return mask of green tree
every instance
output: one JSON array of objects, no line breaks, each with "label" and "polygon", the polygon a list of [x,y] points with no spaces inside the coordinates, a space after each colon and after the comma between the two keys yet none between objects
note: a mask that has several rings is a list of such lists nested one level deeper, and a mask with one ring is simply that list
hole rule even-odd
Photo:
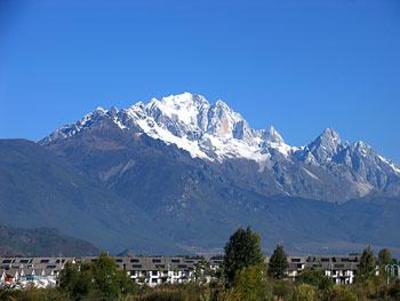
[{"label": "green tree", "polygon": [[[114,300],[120,298],[124,291],[130,289],[121,285],[124,277],[122,276],[123,271],[117,270],[114,260],[110,257],[105,254],[101,254],[92,267],[92,271],[93,279],[97,289],[106,300]],[[126,283],[123,284],[126,285]]]},{"label": "green tree", "polygon": [[228,242],[225,247],[225,253],[223,266],[225,279],[228,285],[232,285],[236,274],[241,270],[248,267],[255,266],[263,264],[264,260],[261,248],[261,240],[259,235],[251,230],[249,226],[247,229],[239,228],[230,238]]},{"label": "green tree", "polygon": [[359,269],[357,274],[358,280],[362,280],[360,281],[366,280],[374,276],[376,271],[376,260],[373,253],[373,252],[369,245],[363,252],[361,256],[360,261]]},{"label": "green tree", "polygon": [[292,300],[293,301],[317,301],[317,294],[316,290],[312,285],[304,284],[300,284],[300,285],[296,287],[293,293]]},{"label": "green tree", "polygon": [[327,276],[326,276],[322,270],[304,269],[297,278],[296,281],[301,284],[307,284],[316,287],[321,290],[325,290],[331,288],[334,284],[333,280]]},{"label": "green tree", "polygon": [[271,291],[268,287],[265,277],[265,270],[263,265],[256,266],[247,267],[243,269],[238,272],[235,278],[233,290],[229,300],[236,300],[240,301],[244,300],[249,301],[261,301],[272,300],[272,296]]},{"label": "green tree", "polygon": [[128,276],[125,271],[118,270],[113,259],[105,254],[101,254],[95,262],[80,263],[80,265],[76,264],[68,263],[62,271],[60,275],[60,290],[67,293],[73,300],[119,300],[128,294],[134,291],[135,285]]},{"label": "green tree", "polygon": [[93,284],[90,269],[90,265],[84,263],[81,265],[75,264],[68,262],[64,268],[60,273],[59,282],[59,287],[61,291],[65,292],[72,298],[80,301],[83,297],[88,295],[93,288]]},{"label": "green tree", "polygon": [[272,283],[272,289],[274,297],[276,297],[278,301],[279,300],[290,300],[293,292],[293,283],[289,281],[283,280],[274,280]]},{"label": "green tree", "polygon": [[378,263],[380,266],[384,266],[392,263],[392,255],[389,249],[385,248],[381,250],[380,250],[378,254]]},{"label": "green tree", "polygon": [[286,271],[288,267],[287,255],[286,254],[283,247],[284,246],[278,245],[274,251],[270,259],[268,266],[268,274],[272,277],[276,279],[283,279],[285,276]]},{"label": "green tree", "polygon": [[358,301],[358,299],[356,295],[348,288],[350,287],[342,286],[335,286],[330,290],[326,299],[326,300],[333,301]]}]

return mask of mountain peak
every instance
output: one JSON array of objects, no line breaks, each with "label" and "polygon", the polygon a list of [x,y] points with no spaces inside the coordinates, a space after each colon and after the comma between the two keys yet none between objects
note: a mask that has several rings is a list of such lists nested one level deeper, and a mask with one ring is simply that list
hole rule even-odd
[{"label": "mountain peak", "polygon": [[327,127],[321,134],[320,137],[322,140],[331,141],[337,144],[339,144],[341,143],[341,139],[340,136],[337,131],[336,131],[332,128]]},{"label": "mountain peak", "polygon": [[219,118],[227,117],[235,121],[236,122],[238,121],[242,121],[243,119],[240,114],[234,111],[227,103],[220,99],[218,99],[215,104],[211,106],[211,111]]},{"label": "mountain peak", "polygon": [[322,146],[326,147],[330,149],[336,149],[338,145],[342,144],[340,136],[334,129],[331,128],[327,128],[310,144],[314,146]]},{"label": "mountain peak", "polygon": [[253,129],[243,117],[222,100],[218,99],[214,104],[210,104],[204,96],[187,92],[158,98],[153,98],[147,102],[139,102],[125,109],[118,109],[112,106],[108,111],[100,106],[76,122],[59,128],[40,142],[44,144],[48,144],[58,140],[67,139],[85,131],[90,128],[112,121],[123,131],[130,129],[162,141],[167,144],[174,144],[179,148],[189,152],[191,156],[204,159],[223,161],[224,159],[241,158],[262,162],[268,160],[273,155],[279,153],[283,155],[289,160],[303,158],[320,165],[330,162],[340,155],[342,150],[347,149],[351,152],[370,158],[375,153],[362,142],[350,144],[342,143],[339,135],[333,128],[326,128],[309,146],[298,148],[286,144],[282,136],[273,126],[264,130]]},{"label": "mountain peak", "polygon": [[281,134],[272,126],[271,126],[266,130],[265,130],[262,136],[262,137],[265,142],[265,144],[268,148],[276,150],[280,153],[286,156],[288,156],[291,151],[297,148],[293,147],[292,147],[285,143],[285,142]]},{"label": "mountain peak", "polygon": [[330,161],[337,152],[339,147],[342,143],[339,135],[334,129],[330,128],[326,128],[313,142],[308,145],[308,148],[317,160],[321,162]]},{"label": "mountain peak", "polygon": [[106,112],[106,109],[105,108],[101,106],[97,106],[97,109],[96,107],[95,111],[102,112]]},{"label": "mountain peak", "polygon": [[117,107],[115,106],[111,106],[111,107],[108,111],[108,112],[113,119],[116,115],[117,115],[119,111]]},{"label": "mountain peak", "polygon": [[231,110],[231,109],[228,104],[221,99],[218,99],[215,104],[215,106],[221,108]]},{"label": "mountain peak", "polygon": [[265,133],[264,138],[267,141],[273,143],[283,143],[285,142],[283,138],[279,132],[272,126],[270,126]]},{"label": "mountain peak", "polygon": [[366,143],[362,141],[358,141],[352,144],[353,149],[363,156],[364,157],[368,156],[369,154],[374,153],[374,152],[371,146]]},{"label": "mountain peak", "polygon": [[199,94],[195,94],[188,92],[182,92],[184,93],[173,95],[174,94],[164,97],[162,97],[160,101],[161,102],[167,105],[176,106],[198,105],[200,105],[209,104],[205,97]]}]

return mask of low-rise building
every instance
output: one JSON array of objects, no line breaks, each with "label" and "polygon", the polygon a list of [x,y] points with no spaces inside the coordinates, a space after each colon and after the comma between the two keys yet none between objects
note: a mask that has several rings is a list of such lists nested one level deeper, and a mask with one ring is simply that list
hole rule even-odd
[{"label": "low-rise building", "polygon": [[287,277],[292,280],[295,280],[304,269],[305,269],[306,265],[306,261],[307,257],[295,256],[289,256],[288,259],[288,264]]},{"label": "low-rise building", "polygon": [[[223,256],[217,256],[206,259],[202,257],[174,256],[138,256],[130,255],[113,257],[118,268],[126,272],[133,281],[140,285],[156,286],[162,284],[176,284],[194,281],[201,283],[206,283],[211,281],[223,263]],[[97,257],[0,257],[0,285],[14,288],[33,287],[56,287],[60,271],[64,268],[67,262],[78,264],[89,261],[96,261]],[[288,262],[287,277],[294,281],[305,269],[320,270],[328,277],[332,278],[336,284],[350,284],[354,282],[359,265],[360,255],[355,253],[348,256],[288,256]],[[400,269],[398,265],[393,265],[386,269],[395,277],[400,277],[399,273]],[[269,258],[265,257],[265,264],[269,263]]]},{"label": "low-rise building", "polygon": [[0,257],[0,287],[20,288],[33,287],[43,288],[56,286],[59,273],[64,267],[67,262],[74,262],[74,258],[70,257],[3,257],[5,258]]},{"label": "low-rise building", "polygon": [[[306,269],[313,270],[320,270],[328,277],[332,278],[336,284],[349,284],[353,283],[359,264],[360,254],[351,254],[347,256],[288,256],[288,267],[286,273],[287,277],[292,280],[295,281],[298,276]],[[270,260],[267,257],[267,262]]]},{"label": "low-rise building", "polygon": [[305,264],[305,268],[322,270],[325,275],[333,279],[336,284],[352,284],[356,275],[359,266],[360,254],[351,254],[348,256],[311,256],[307,257]]}]

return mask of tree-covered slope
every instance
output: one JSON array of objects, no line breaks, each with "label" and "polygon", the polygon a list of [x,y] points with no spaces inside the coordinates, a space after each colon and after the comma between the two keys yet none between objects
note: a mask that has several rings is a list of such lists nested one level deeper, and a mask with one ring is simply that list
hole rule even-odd
[{"label": "tree-covered slope", "polygon": [[75,237],[88,240],[99,248],[114,251],[120,251],[128,246],[142,252],[163,249],[167,251],[178,251],[167,239],[159,237],[149,217],[133,203],[129,203],[112,191],[105,188],[96,181],[80,173],[67,162],[57,157],[51,152],[37,144],[26,140],[0,140],[0,223],[4,225],[29,228],[42,227],[49,227],[59,229],[64,233]]},{"label": "tree-covered slope", "polygon": [[4,226],[0,226],[0,255],[5,256],[13,256],[17,255],[24,256],[78,256],[99,255],[99,250],[94,245],[86,241],[61,234],[59,231],[49,228],[39,228],[31,229],[15,228]]}]

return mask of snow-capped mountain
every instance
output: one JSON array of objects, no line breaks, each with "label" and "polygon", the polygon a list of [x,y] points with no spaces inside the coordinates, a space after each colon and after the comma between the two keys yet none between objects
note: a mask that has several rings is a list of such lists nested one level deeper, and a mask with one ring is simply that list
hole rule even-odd
[{"label": "snow-capped mountain", "polygon": [[[3,219],[13,223],[21,207],[38,214],[34,219],[20,217],[18,225],[25,226],[32,221],[46,221],[46,226],[63,223],[61,227],[69,233],[77,231],[72,225],[79,225],[83,238],[107,242],[106,248],[121,243],[127,247],[140,244],[152,250],[164,250],[166,243],[162,239],[153,247],[147,243],[158,241],[158,237],[150,234],[160,232],[160,237],[169,239],[185,250],[209,250],[222,245],[228,235],[239,225],[250,225],[261,231],[267,239],[268,249],[284,239],[293,250],[313,252],[328,247],[342,252],[344,244],[352,249],[372,242],[400,246],[398,233],[400,205],[400,167],[380,155],[364,142],[345,142],[334,129],[326,129],[310,143],[303,146],[292,146],[286,143],[281,134],[272,126],[265,129],[255,129],[238,113],[221,100],[211,103],[202,96],[187,93],[137,103],[127,108],[98,108],[75,123],[60,128],[38,143],[5,141],[0,149],[6,155],[0,163],[7,185],[3,185],[3,201]],[[50,211],[36,210],[48,207]]]},{"label": "snow-capped mountain", "polygon": [[238,113],[234,111],[222,100],[218,100],[215,104],[211,104],[202,96],[189,93],[182,94],[164,97],[159,100],[155,98],[146,103],[139,102],[128,108],[119,110],[113,106],[109,111],[99,107],[74,124],[62,127],[43,140],[42,143],[49,143],[56,140],[67,138],[95,125],[97,121],[106,118],[113,120],[122,130],[134,129],[153,138],[161,140],[169,144],[174,144],[180,148],[189,152],[193,157],[220,161],[227,158],[242,158],[259,161],[267,160],[270,156],[269,149],[280,151],[285,156],[298,149],[286,144],[280,134],[272,127],[267,130],[256,130],[251,128],[246,120]]},{"label": "snow-capped mountain", "polygon": [[245,119],[220,99],[211,105],[203,96],[189,93],[184,93],[158,99],[154,98],[147,102],[139,102],[125,109],[112,108],[108,109],[98,108],[75,123],[60,128],[39,143],[49,146],[67,141],[71,138],[101,127],[106,122],[113,124],[122,134],[135,133],[135,135],[145,135],[189,153],[191,157],[200,159],[211,164],[224,164],[239,159],[255,163],[258,167],[254,169],[248,168],[245,177],[251,178],[250,173],[254,173],[258,183],[250,183],[263,193],[296,196],[342,202],[349,199],[375,194],[400,195],[400,167],[376,153],[370,146],[360,141],[352,143],[342,141],[338,133],[328,127],[321,135],[308,145],[299,147],[288,145],[277,130],[272,126],[267,129],[253,129]]}]

